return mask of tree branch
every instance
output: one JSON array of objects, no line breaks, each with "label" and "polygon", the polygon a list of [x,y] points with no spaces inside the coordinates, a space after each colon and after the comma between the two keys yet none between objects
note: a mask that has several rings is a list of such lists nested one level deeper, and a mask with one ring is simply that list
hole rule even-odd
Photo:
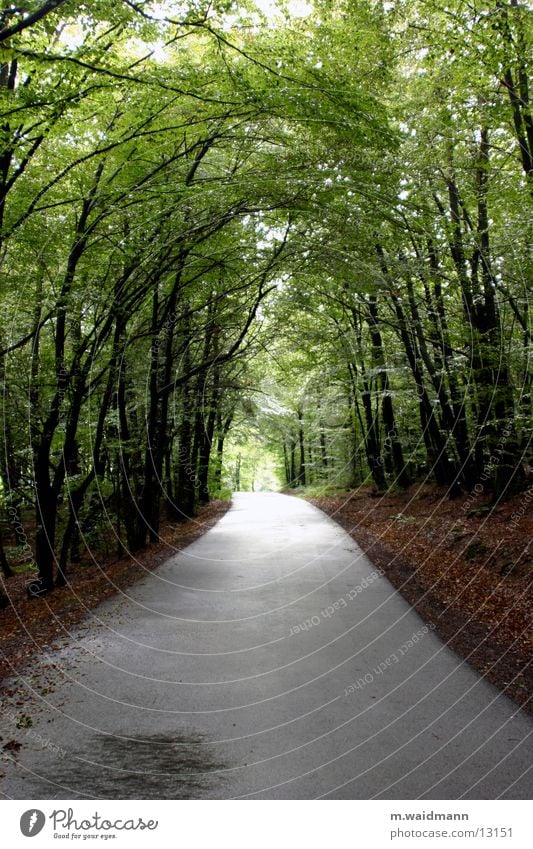
[{"label": "tree branch", "polygon": [[43,18],[63,5],[68,0],[47,0],[41,7],[21,20],[11,26],[7,26],[0,30],[0,42],[4,41],[14,35],[26,29],[36,23]]}]

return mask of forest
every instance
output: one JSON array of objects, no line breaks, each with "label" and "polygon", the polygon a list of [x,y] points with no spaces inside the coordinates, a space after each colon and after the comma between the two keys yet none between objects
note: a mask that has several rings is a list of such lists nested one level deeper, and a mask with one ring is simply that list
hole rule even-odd
[{"label": "forest", "polygon": [[0,11],[0,225],[2,425],[0,436],[1,565],[6,587],[14,569],[12,552],[22,552],[36,595],[65,584],[85,551],[100,551],[105,540],[119,551],[136,552],[158,540],[162,522],[185,520],[213,498],[226,498],[232,489],[370,487],[378,494],[430,480],[460,504],[481,491],[497,502],[532,488],[532,377],[529,297],[532,266],[533,122],[529,88],[532,30],[527,5],[516,0],[246,0],[88,0],[7,0]]}]

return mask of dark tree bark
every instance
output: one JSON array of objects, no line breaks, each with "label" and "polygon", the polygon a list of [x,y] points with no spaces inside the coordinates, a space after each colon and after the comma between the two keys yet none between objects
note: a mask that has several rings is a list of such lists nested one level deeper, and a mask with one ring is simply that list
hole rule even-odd
[{"label": "dark tree bark", "polygon": [[214,477],[214,482],[215,490],[219,491],[221,487],[221,479],[223,464],[224,448],[225,440],[232,424],[234,413],[233,408],[224,419],[220,412],[217,412],[217,424],[216,428],[217,436],[216,455]]},{"label": "dark tree bark", "polygon": [[299,460],[299,469],[297,477],[297,484],[301,486],[306,486],[306,473],[305,450],[305,439],[303,421],[303,413],[301,409],[297,409],[298,427]]},{"label": "dark tree bark", "polygon": [[290,467],[290,486],[294,488],[297,484],[296,467],[296,448],[297,442],[293,432],[291,430],[289,438],[289,445]]},{"label": "dark tree bark", "polygon": [[5,578],[13,577],[13,572],[8,562],[5,552],[3,540],[3,536],[1,524],[0,525],[0,568]]},{"label": "dark tree bark", "polygon": [[410,486],[410,481],[403,455],[403,451],[396,424],[393,406],[391,389],[387,369],[381,334],[379,326],[377,299],[375,295],[369,297],[369,326],[373,349],[373,367],[379,369],[379,380],[381,385],[382,407],[382,416],[386,434],[386,441],[390,449],[393,467],[397,482],[403,488]]},{"label": "dark tree bark", "polygon": [[359,360],[358,367],[354,367],[354,374],[356,378],[359,371],[362,387],[362,391],[358,388],[356,379],[355,386],[356,394],[360,395],[363,409],[364,419],[362,426],[367,462],[373,479],[378,491],[384,491],[387,487],[381,451],[380,436],[379,410],[377,406],[373,410],[372,403],[373,388],[372,380],[368,375],[363,351],[361,317],[353,308],[351,312],[353,327],[355,335]]},{"label": "dark tree bark", "polygon": [[[193,377],[189,377],[182,385],[181,392],[181,420],[178,431],[178,450],[176,500],[175,506],[176,518],[185,519],[193,517],[195,510],[196,467],[193,455],[193,426],[195,415],[195,402],[194,381]],[[192,363],[190,346],[191,340],[191,322],[189,305],[185,305],[184,316],[181,323],[180,332],[183,339],[184,352],[183,357],[183,375],[189,375],[192,370]]]}]

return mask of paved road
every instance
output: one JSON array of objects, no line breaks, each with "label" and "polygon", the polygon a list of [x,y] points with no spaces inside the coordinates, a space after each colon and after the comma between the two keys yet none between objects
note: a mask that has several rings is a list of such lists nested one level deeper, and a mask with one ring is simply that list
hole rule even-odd
[{"label": "paved road", "polygon": [[[59,669],[50,674],[48,657],[34,666],[23,685],[27,695],[4,702],[0,735],[23,743],[14,763],[4,769],[3,795],[13,798],[176,798],[387,799],[529,798],[532,788],[528,742],[533,722],[449,650],[381,576],[347,534],[317,509],[298,499],[276,494],[237,494],[232,509],[211,531],[120,597],[103,604],[53,657]],[[31,716],[31,728],[14,729],[13,718]]]}]

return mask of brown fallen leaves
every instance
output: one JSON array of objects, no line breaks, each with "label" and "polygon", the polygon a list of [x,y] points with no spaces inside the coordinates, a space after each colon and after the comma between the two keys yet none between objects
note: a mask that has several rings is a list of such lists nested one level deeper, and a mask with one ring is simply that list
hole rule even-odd
[{"label": "brown fallen leaves", "polygon": [[22,668],[26,662],[39,653],[55,639],[68,636],[70,627],[84,619],[92,608],[108,597],[138,581],[176,551],[186,547],[216,523],[229,507],[229,502],[213,501],[201,510],[196,519],[177,524],[168,524],[161,529],[162,541],[133,556],[106,562],[100,559],[97,563],[90,557],[70,568],[69,586],[57,589],[40,599],[28,599],[26,593],[28,575],[19,575],[3,581],[0,585],[9,597],[11,606],[0,611],[0,679]]},{"label": "brown fallen leaves", "polygon": [[490,681],[504,691],[526,710],[533,712],[533,676],[531,664],[533,643],[532,589],[533,571],[532,542],[533,536],[533,504],[522,493],[502,504],[492,506],[488,496],[468,496],[449,501],[444,490],[430,485],[412,487],[404,493],[374,494],[370,488],[362,488],[343,497],[325,497],[308,499],[342,525],[361,546],[375,565],[382,568],[391,582],[428,622],[433,622],[442,638]]}]

